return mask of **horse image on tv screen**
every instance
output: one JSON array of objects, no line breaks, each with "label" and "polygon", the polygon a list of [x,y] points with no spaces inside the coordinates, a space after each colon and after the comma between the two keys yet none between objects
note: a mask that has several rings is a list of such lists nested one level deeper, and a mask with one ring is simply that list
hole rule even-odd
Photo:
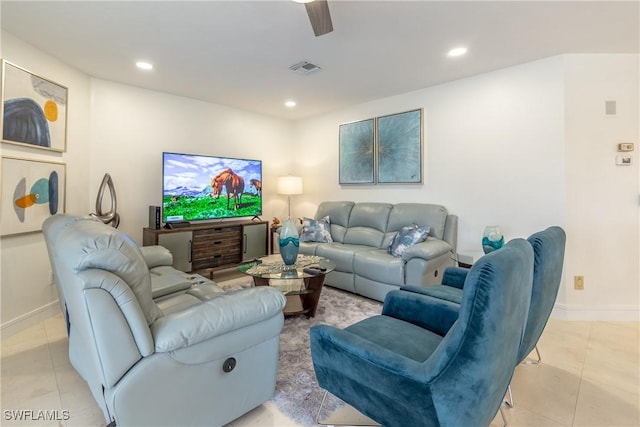
[{"label": "horse image on tv screen", "polygon": [[237,217],[259,216],[262,212],[262,161],[243,159],[198,155],[174,153],[163,153],[163,222],[206,220]]}]

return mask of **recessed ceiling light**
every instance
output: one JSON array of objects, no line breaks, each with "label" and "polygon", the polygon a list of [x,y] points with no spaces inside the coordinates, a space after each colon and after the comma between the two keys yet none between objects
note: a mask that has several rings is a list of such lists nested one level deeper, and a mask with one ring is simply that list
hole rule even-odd
[{"label": "recessed ceiling light", "polygon": [[150,63],[143,61],[139,61],[135,63],[137,67],[143,70],[151,70],[153,69],[153,65]]},{"label": "recessed ceiling light", "polygon": [[448,56],[453,57],[455,57],[463,55],[467,52],[467,48],[465,47],[459,47],[453,49],[448,52]]},{"label": "recessed ceiling light", "polygon": [[294,2],[299,3],[309,3],[315,0],[293,0]]},{"label": "recessed ceiling light", "polygon": [[295,107],[298,104],[295,101],[291,100],[287,100],[284,104],[286,107],[291,108]]}]

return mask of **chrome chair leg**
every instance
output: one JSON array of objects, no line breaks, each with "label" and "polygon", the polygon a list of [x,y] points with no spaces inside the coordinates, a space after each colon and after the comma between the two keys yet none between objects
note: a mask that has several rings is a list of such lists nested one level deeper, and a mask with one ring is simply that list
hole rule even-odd
[{"label": "chrome chair leg", "polygon": [[320,422],[320,415],[322,411],[323,406],[327,396],[328,392],[329,391],[325,390],[320,406],[316,415],[315,420],[316,425],[327,425],[329,424],[324,424]]},{"label": "chrome chair leg", "polygon": [[320,416],[322,412],[323,407],[328,394],[328,390],[325,390],[320,406],[316,415],[315,420],[316,425],[325,426],[349,426],[372,427],[380,427],[380,424],[353,424],[355,423],[342,424],[330,423],[332,424],[325,423],[320,421]]},{"label": "chrome chair leg", "polygon": [[503,411],[502,405],[500,405],[499,410],[500,413],[503,421],[503,426],[506,427],[508,426],[507,420],[505,415]]},{"label": "chrome chair leg", "polygon": [[509,384],[507,392],[507,395],[505,396],[504,403],[510,408],[512,408],[514,406],[514,402],[511,388],[510,384]]},{"label": "chrome chair leg", "polygon": [[541,357],[540,353],[538,349],[537,345],[534,347],[537,355],[537,360],[526,360],[523,362],[524,364],[535,365],[540,364],[542,360]]}]

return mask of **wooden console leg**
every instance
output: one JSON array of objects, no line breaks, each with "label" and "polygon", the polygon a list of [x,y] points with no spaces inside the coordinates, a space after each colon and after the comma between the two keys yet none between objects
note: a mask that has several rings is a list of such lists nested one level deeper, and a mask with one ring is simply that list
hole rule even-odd
[{"label": "wooden console leg", "polygon": [[270,279],[266,278],[253,277],[254,285],[255,286],[269,286],[269,280]]},{"label": "wooden console leg", "polygon": [[305,287],[308,289],[312,289],[314,292],[311,293],[304,296],[303,303],[303,308],[309,311],[307,315],[309,317],[315,317],[315,316],[325,277],[326,275],[322,274],[317,276],[306,278],[304,279],[305,283]]}]

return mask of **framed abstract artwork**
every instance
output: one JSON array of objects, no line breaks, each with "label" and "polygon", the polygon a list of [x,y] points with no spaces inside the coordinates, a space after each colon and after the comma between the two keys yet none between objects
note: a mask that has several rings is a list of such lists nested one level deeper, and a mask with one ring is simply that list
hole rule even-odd
[{"label": "framed abstract artwork", "polygon": [[2,61],[2,102],[0,106],[2,113],[0,117],[2,121],[2,142],[61,152],[66,151],[68,88],[45,78],[32,73],[7,61]]},{"label": "framed abstract artwork", "polygon": [[371,184],[375,183],[374,167],[375,163],[374,158],[375,152],[374,147],[375,119],[364,120],[340,125],[339,130],[339,184]]},{"label": "framed abstract artwork", "polygon": [[419,109],[411,111],[384,116],[377,118],[377,142],[376,146],[377,154],[377,182],[383,184],[405,184],[414,183],[419,184],[423,182],[422,162],[423,146],[422,118],[423,109]]},{"label": "framed abstract artwork", "polygon": [[62,163],[32,160],[9,157],[2,157],[0,165],[1,169],[0,206],[0,236],[32,232],[41,230],[43,221],[48,217],[57,213],[63,213],[65,209],[65,197],[66,165]]}]

